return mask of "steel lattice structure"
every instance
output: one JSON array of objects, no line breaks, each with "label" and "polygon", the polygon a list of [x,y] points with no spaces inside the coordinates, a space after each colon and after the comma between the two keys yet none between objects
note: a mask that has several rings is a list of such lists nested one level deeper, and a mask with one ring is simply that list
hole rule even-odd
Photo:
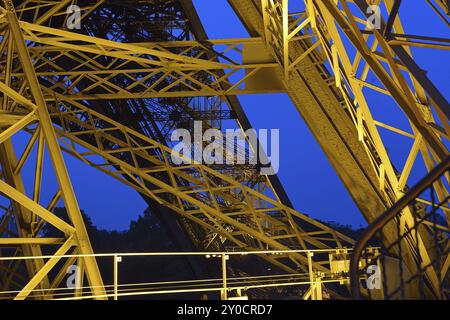
[{"label": "steel lattice structure", "polygon": [[[190,0],[117,1],[113,0],[13,1],[4,0],[0,9],[1,40],[0,53],[2,106],[0,113],[0,150],[1,170],[0,191],[6,201],[0,227],[1,255],[41,256],[51,250],[51,259],[26,260],[27,278],[18,273],[19,264],[2,264],[0,282],[4,289],[19,290],[16,298],[25,300],[33,289],[40,288],[49,298],[65,276],[66,267],[75,263],[81,267],[95,297],[105,295],[102,278],[94,258],[62,259],[58,256],[70,253],[89,255],[93,253],[62,153],[66,152],[138,191],[184,249],[218,250],[233,246],[246,250],[268,250],[345,248],[353,245],[352,239],[294,209],[276,176],[261,176],[256,167],[234,165],[209,166],[204,164],[176,165],[171,158],[170,132],[179,127],[191,128],[194,120],[202,121],[204,127],[222,129],[222,120],[233,120],[244,130],[252,127],[235,95],[244,94],[287,92],[367,221],[372,222],[405,194],[416,163],[422,160],[428,171],[448,155],[450,106],[446,99],[415,62],[411,52],[413,46],[426,47],[430,50],[449,49],[447,39],[405,35],[398,11],[399,0],[376,1],[388,13],[379,30],[367,30],[368,0],[305,0],[303,12],[289,12],[288,0],[227,0],[252,36],[244,39],[209,40]],[[400,109],[410,127],[408,132],[374,116],[374,93],[391,99],[390,107]],[[412,268],[416,256],[427,265],[433,253],[429,240],[435,235],[426,228],[420,228],[415,245],[402,253],[405,263]],[[380,132],[383,128],[412,141],[405,163],[400,168],[391,157]],[[300,253],[264,257],[267,262],[289,273],[307,269],[307,257]],[[450,259],[447,255],[440,271],[429,267],[426,272],[430,295],[439,288],[440,276],[448,277]],[[41,190],[50,186],[42,177],[44,168],[53,172],[59,187],[50,203],[42,203]],[[73,4],[82,7],[82,30],[66,29],[67,7]],[[425,1],[448,25],[446,1]],[[448,199],[448,174],[433,187],[439,200]],[[398,223],[406,230],[415,227],[411,209],[406,207]],[[28,189],[21,170],[31,161],[35,162],[34,179]],[[41,231],[46,224],[60,231],[61,238],[43,238]],[[62,199],[68,213],[68,222],[58,217],[52,211]],[[12,136],[24,134],[28,142],[20,154],[14,145]],[[329,260],[315,256],[314,264],[318,271],[330,272]],[[448,234],[450,219],[448,206],[444,206],[447,226],[441,226]],[[425,207],[431,203],[425,199],[419,199]],[[47,151],[52,162],[43,161]]]}]

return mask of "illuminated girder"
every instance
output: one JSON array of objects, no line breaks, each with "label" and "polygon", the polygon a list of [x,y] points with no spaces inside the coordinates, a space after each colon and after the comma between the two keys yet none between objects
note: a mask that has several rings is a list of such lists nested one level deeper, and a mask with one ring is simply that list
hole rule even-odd
[{"label": "illuminated girder", "polygon": [[[171,158],[172,150],[76,102],[70,104],[48,105],[53,122],[62,124],[54,129],[70,153],[92,164],[88,159],[100,156],[109,162],[94,164],[100,169],[183,216],[216,233],[235,245],[247,250],[259,250],[270,248],[285,250],[296,248],[315,248],[344,247],[352,244],[352,240],[324,225],[283,205],[267,195],[245,186],[229,177],[201,164],[179,165],[173,164]],[[306,269],[307,257],[301,254],[293,253],[288,255],[269,256],[265,257],[269,262],[291,272]],[[13,113],[17,118],[17,129],[27,127],[29,114]],[[314,263],[317,270],[328,272],[328,260]],[[55,244],[55,239],[44,239],[37,243],[48,244]],[[140,167],[141,159],[153,165],[149,167]],[[73,143],[78,145],[89,152],[76,150]],[[10,190],[6,185],[1,185],[3,192]],[[131,163],[123,161],[123,157],[134,160]],[[135,183],[130,183],[124,176],[128,176]],[[33,142],[34,133],[30,139],[30,146]],[[114,148],[105,149],[106,145]],[[86,139],[87,135],[93,139]]]},{"label": "illuminated girder", "polygon": [[[449,154],[443,141],[449,138],[448,120],[450,116],[450,105],[439,91],[416,64],[411,55],[410,47],[418,44],[404,39],[423,37],[402,36],[404,32],[400,20],[395,11],[393,1],[382,1],[392,16],[387,23],[381,22],[381,30],[367,30],[368,12],[368,4],[364,1],[339,1],[339,5],[334,1],[305,1],[305,11],[293,14],[288,13],[288,0],[268,0],[262,2],[264,15],[265,38],[284,70],[285,81],[290,81],[296,70],[309,62],[305,54],[300,54],[294,49],[299,40],[307,35],[318,40],[305,52],[320,46],[320,51],[328,60],[333,72],[335,85],[345,102],[346,109],[355,127],[356,137],[366,150],[377,178],[379,189],[387,204],[392,204],[403,196],[414,164],[419,161],[418,154],[422,155],[426,167],[429,171]],[[392,104],[400,107],[411,126],[411,131],[407,132],[388,123],[389,119],[374,119],[376,104],[373,98],[373,92],[392,97]],[[411,247],[420,249],[409,256],[410,266],[418,253],[422,262],[434,290],[438,290],[439,274],[446,275],[448,271],[448,264],[443,263],[443,270],[437,270],[425,267],[429,265],[433,254],[432,248],[428,247],[428,238],[434,236],[424,229],[417,237],[417,243]],[[387,129],[413,141],[409,153],[405,155],[406,162],[398,171],[389,155],[379,128]],[[404,211],[404,221],[398,222],[407,229],[413,227],[415,222],[411,209],[407,207]],[[435,187],[436,196],[442,201],[448,197],[448,191],[444,183],[440,182]],[[443,44],[419,44],[432,48],[449,49],[448,40],[432,38],[427,39],[441,40]],[[445,210],[447,222],[450,222],[449,210]],[[377,80],[369,79],[369,74],[376,74]],[[351,42],[355,50],[350,50],[347,39]],[[426,204],[430,203],[425,199],[417,199]],[[384,237],[389,238],[392,234],[388,231]]]},{"label": "illuminated girder", "polygon": [[[368,32],[363,24],[366,20],[353,2],[365,13],[366,1],[334,1],[306,1],[306,10],[301,14],[289,15],[286,1],[263,1],[263,11],[258,1],[242,0],[228,0],[254,38],[201,43],[194,41],[123,44],[44,27],[36,23],[19,22],[30,42],[38,45],[28,48],[59,134],[66,150],[90,164],[89,156],[101,153],[105,162],[95,164],[103,170],[211,231],[241,246],[295,248],[305,241],[312,245],[341,245],[339,239],[351,241],[284,206],[279,202],[237,182],[210,168],[197,164],[192,167],[178,168],[167,164],[170,152],[165,146],[92,110],[78,99],[120,99],[120,94],[127,98],[232,95],[240,93],[287,91],[367,220],[372,221],[407,191],[412,170],[420,152],[428,171],[448,153],[441,139],[448,139],[448,104],[424,76],[418,73],[409,56],[409,48],[399,50],[397,45],[416,45],[408,38],[402,37],[403,31],[399,19],[394,20],[392,39],[377,31]],[[409,132],[372,116],[374,105],[366,95],[367,88],[390,97],[402,108],[411,127]],[[378,128],[384,128],[412,140],[411,151],[405,155],[406,164],[393,164]],[[229,60],[217,53],[229,53],[224,49],[211,50],[227,43],[226,49],[235,50],[238,43],[253,44],[252,52],[263,51],[263,38],[271,55],[263,54],[263,61]],[[275,258],[267,257],[271,262],[288,270],[302,262],[301,257],[293,256]],[[425,243],[430,235],[425,229],[418,237],[420,255],[425,265],[432,253]],[[269,71],[280,80],[262,89],[256,73]],[[15,129],[24,128],[28,121],[36,121],[14,112],[9,118]],[[400,225],[407,227],[414,223],[410,211],[406,209]],[[78,118],[76,113],[108,125],[99,128]],[[435,186],[438,197],[443,198],[449,195],[444,182]],[[427,276],[436,289],[437,271],[428,267]],[[242,197],[249,199],[240,205],[253,206],[252,200],[265,200],[261,207],[239,207]],[[318,228],[317,233],[299,231],[306,223]],[[172,75],[167,79],[152,73],[164,68]],[[356,53],[346,47],[341,35],[347,35]],[[148,96],[139,96],[131,90],[134,86],[141,87]],[[92,1],[86,10],[91,12],[104,1]],[[90,153],[78,151],[67,139],[88,149]],[[54,2],[54,14],[72,1],[65,1],[64,5]],[[50,15],[29,8],[38,16],[46,16],[41,23],[50,19]],[[381,79],[372,84],[367,77],[371,72]],[[440,273],[444,278],[448,271],[450,256]],[[393,1],[382,1],[391,13]],[[432,48],[445,48],[445,41],[437,45],[425,45]],[[22,76],[24,72],[18,68],[11,71],[16,76]],[[29,128],[33,138],[37,136],[35,128]],[[277,211],[281,219],[266,213]],[[260,224],[254,222],[268,219],[276,220]],[[328,70],[324,63],[327,58],[332,68]],[[445,2],[436,2],[445,12]],[[86,69],[76,70],[81,61]],[[409,72],[411,84],[402,72]],[[161,88],[154,88],[155,82],[160,81]],[[329,236],[323,244],[322,233]],[[108,141],[108,146],[113,148],[104,148],[103,141]],[[55,57],[60,63],[50,64]],[[253,85],[242,87],[244,81]],[[142,161],[152,167],[141,166]],[[427,199],[418,199],[427,205]],[[70,91],[77,86],[80,91]],[[136,77],[134,72],[143,72]]]},{"label": "illuminated girder", "polygon": [[[61,20],[66,21],[67,15],[66,9],[70,4],[75,4],[73,0],[51,0],[47,1],[33,0],[27,0],[23,1],[10,1],[15,4],[15,10],[16,14],[20,20],[32,20],[38,24],[43,24],[52,20]],[[83,1],[83,4],[77,3],[81,6],[82,14],[81,18],[84,18],[106,1],[104,0],[96,0],[92,1]]]},{"label": "illuminated girder", "polygon": [[[187,20],[184,16],[177,1],[158,1],[133,3],[134,1],[109,1],[104,5],[100,5],[104,1],[79,1],[75,3],[83,8],[83,32],[106,38],[120,39],[124,41],[146,41],[153,39],[170,41],[188,39],[189,37]],[[190,126],[186,119],[202,120],[205,128],[209,126],[220,128],[221,118],[227,118],[232,115],[227,111],[220,98],[196,98],[172,98],[136,100],[117,100],[113,101],[97,100],[89,105],[93,108],[100,109],[107,114],[116,119],[126,122],[127,126],[159,141],[163,144],[174,128]],[[203,239],[205,231],[200,227],[180,217],[174,216],[168,209],[162,209],[149,198],[144,197],[152,210],[164,226],[169,226],[168,231],[179,250],[191,251],[195,248],[202,250],[224,250],[221,246],[222,241],[207,241]],[[17,12],[21,18],[27,21],[55,27],[61,29],[65,23],[66,13],[66,6],[75,2],[71,1],[47,1],[43,3],[39,1],[18,1]],[[222,172],[227,172],[240,181],[246,181],[251,183],[260,181],[260,175],[253,168],[247,167],[231,168],[220,168]],[[214,115],[219,114],[223,116],[210,119]],[[176,119],[175,114],[180,114],[181,119]],[[170,118],[167,122],[166,115]],[[181,236],[184,232],[187,236]],[[108,35],[104,33],[107,29]],[[208,243],[207,247],[202,245]]]},{"label": "illuminated girder", "polygon": [[[55,122],[62,122],[63,129],[56,129],[65,143],[66,148],[70,148],[70,152],[86,160],[91,155],[99,155],[109,163],[97,163],[96,167],[101,167],[119,180],[124,175],[128,175],[137,183],[133,185],[139,192],[147,194],[158,202],[218,233],[241,247],[249,249],[257,244],[245,243],[245,234],[249,235],[262,244],[261,250],[264,246],[303,247],[305,243],[322,248],[334,245],[339,247],[352,242],[349,238],[334,232],[329,228],[284,206],[277,201],[237,182],[227,176],[200,164],[185,165],[177,166],[172,163],[170,149],[104,116],[77,103],[63,104],[59,107],[52,107],[51,115]],[[71,141],[92,152],[84,153],[72,148]],[[121,160],[125,153],[135,161],[131,164]],[[140,167],[141,158],[153,165],[147,167]],[[91,144],[80,137],[92,134]],[[111,142],[115,147],[109,151],[102,148]],[[304,231],[301,226],[305,223],[310,226],[305,229],[316,229],[313,231]],[[91,123],[103,123],[105,128],[94,127]],[[80,128],[74,131],[72,123]],[[299,224],[294,223],[294,219],[299,219]],[[171,184],[165,183],[168,177]],[[232,231],[223,232],[227,228]],[[154,149],[156,153],[150,153]]]},{"label": "illuminated girder", "polygon": [[[125,44],[86,36],[23,22],[21,24],[26,39],[39,44],[30,49],[33,59],[36,73],[44,87],[44,93],[48,101],[52,99],[51,93],[52,89],[63,95],[65,100],[130,99],[173,97],[218,96],[242,94],[276,92],[284,91],[281,81],[277,81],[273,71],[279,67],[274,61],[261,61],[252,63],[253,56],[258,51],[265,50],[263,42],[259,39],[212,40],[207,43],[192,41],[157,43]],[[219,70],[227,71],[226,75],[218,75]],[[13,73],[13,76],[22,77],[20,73]],[[267,78],[272,75],[274,79]]]},{"label": "illuminated girder", "polygon": [[[199,164],[176,167],[170,160],[171,150],[164,145],[141,134],[74,100],[67,103],[58,90],[53,90],[51,96],[46,105],[56,126],[56,130],[65,150],[90,164],[95,164],[88,158],[95,153],[103,158],[106,163],[95,163],[96,167],[110,174],[166,207],[195,222],[209,232],[206,241],[213,241],[216,235],[229,243],[247,250],[274,248],[286,249],[293,248],[316,248],[343,247],[352,245],[352,240],[280,203],[267,177],[261,176],[261,180],[247,186],[220,172]],[[42,183],[41,178],[44,144],[40,126],[35,124],[39,120],[32,111],[37,107],[29,96],[28,83],[20,80],[29,70],[19,54],[30,52],[33,47],[16,52],[3,42],[7,51],[5,64],[9,66],[2,79],[4,83],[0,89],[5,95],[4,130],[0,137],[0,141],[6,141],[14,134],[20,131],[32,133],[27,147],[12,170],[20,172],[36,144],[38,148],[36,174],[34,189],[37,195]],[[39,203],[38,196],[28,201],[24,191],[11,189],[6,183],[1,185],[3,193],[10,199],[29,210],[35,216],[30,224],[33,233],[24,237],[1,240],[3,246],[18,245],[32,245],[50,246],[63,244],[56,254],[65,254],[70,246],[75,246],[73,253],[86,253],[84,247],[68,236],[65,223],[51,212],[64,194],[63,189],[57,193],[45,210]],[[290,272],[306,268],[307,260],[306,255],[292,254],[265,257],[268,262]],[[19,293],[19,298],[25,298],[30,290],[37,287],[60,258],[54,256],[42,267],[38,267],[28,273],[34,278]],[[214,57],[206,59],[185,57],[163,52],[157,53],[182,65],[205,64],[215,70],[223,69],[226,64],[214,61]],[[84,258],[77,263],[86,273],[88,280],[96,289],[95,295],[102,295],[102,284],[91,279],[102,281],[91,267],[89,258]],[[51,297],[52,291],[63,278],[67,266],[75,262],[69,258],[50,284],[43,287],[43,297]],[[39,232],[47,222],[64,232],[60,238],[39,238]],[[89,242],[79,224],[74,229],[70,229],[72,236],[76,239],[81,236],[85,244]],[[327,256],[315,262],[316,268],[325,272],[329,271]],[[143,59],[134,57],[130,50],[123,50],[119,55],[134,62],[142,63]],[[146,50],[134,45],[125,45],[125,47]],[[20,29],[25,23],[16,21],[16,26]],[[84,147],[82,152],[73,143]],[[8,278],[15,270],[9,269]],[[37,61],[33,59],[28,58],[28,63]],[[42,82],[42,75],[35,74]],[[75,217],[69,212],[70,219]],[[261,41],[256,41],[261,48]],[[41,82],[41,89],[46,90]],[[221,83],[225,88],[228,83]],[[34,253],[29,256],[39,256]]]},{"label": "illuminated girder", "polygon": [[[10,200],[15,212],[19,238],[2,238],[0,242],[1,246],[22,245],[24,254],[41,255],[39,245],[58,245],[57,250],[53,253],[52,257],[45,262],[40,258],[30,261],[28,268],[30,275],[30,281],[18,291],[16,299],[25,299],[39,285],[42,289],[40,297],[45,297],[50,292],[46,291],[60,284],[58,282],[49,284],[47,276],[49,271],[61,260],[60,256],[72,252],[82,253],[88,255],[93,253],[76,199],[45,101],[32,65],[23,35],[11,1],[4,1],[4,8],[0,8],[2,18],[7,22],[2,41],[6,43],[8,56],[5,72],[4,82],[0,82],[0,87],[3,94],[2,109],[2,120],[6,120],[3,124],[0,140],[2,144],[2,171],[4,180],[0,180],[0,192]],[[36,124],[39,129],[35,130],[34,139],[38,142],[35,177],[32,198],[27,196],[20,174],[23,167],[23,162],[29,154],[29,150],[24,152],[24,157],[18,161],[15,157],[10,138],[19,131],[32,123]],[[40,198],[42,184],[43,156],[46,147],[51,156],[53,170],[59,186],[54,198],[47,208],[41,205]],[[91,257],[81,259],[94,295],[101,297],[104,293],[103,283],[95,259]],[[24,82],[22,82],[22,91],[26,91],[29,98],[11,88],[12,81],[11,77],[12,59],[14,52],[21,64],[24,71]],[[48,223],[60,231],[63,237],[58,239],[40,238],[39,231],[43,221]],[[66,222],[54,215],[49,209],[62,197],[71,221]]]},{"label": "illuminated girder", "polygon": [[429,1],[430,5],[432,5],[434,9],[435,7],[433,6],[433,2],[434,2],[443,10],[445,14],[449,15],[450,13],[449,3],[448,0],[436,0],[434,1]]}]

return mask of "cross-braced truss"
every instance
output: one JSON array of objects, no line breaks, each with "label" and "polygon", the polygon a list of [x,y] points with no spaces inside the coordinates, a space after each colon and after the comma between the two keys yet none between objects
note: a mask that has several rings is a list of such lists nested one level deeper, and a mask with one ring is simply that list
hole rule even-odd
[{"label": "cross-braced truss", "polygon": [[[74,1],[23,1],[15,7],[6,0],[0,18],[3,27],[0,90],[3,94],[0,135],[2,168],[1,192],[10,202],[0,203],[5,212],[0,223],[1,234],[0,245],[11,249],[14,255],[38,256],[56,246],[53,258],[28,260],[26,266],[29,278],[20,273],[20,265],[0,265],[6,271],[0,280],[3,288],[19,288],[18,298],[26,298],[31,289],[39,288],[48,298],[64,277],[64,267],[76,263],[82,268],[96,295],[101,297],[103,288],[95,260],[86,258],[75,261],[67,260],[55,275],[49,272],[60,262],[57,256],[69,252],[88,253],[92,251],[61,154],[63,150],[134,188],[155,203],[168,208],[206,231],[206,236],[200,243],[206,249],[214,240],[248,250],[344,247],[353,244],[351,239],[285,205],[270,180],[263,176],[256,179],[252,168],[206,166],[202,164],[175,165],[165,138],[173,127],[173,114],[159,117],[147,112],[146,117],[157,123],[158,134],[141,129],[139,122],[123,123],[118,113],[129,107],[136,112],[143,112],[150,100],[164,107],[178,105],[177,119],[199,118],[210,125],[224,112],[211,100],[215,97],[237,111],[234,95],[268,92],[288,92],[369,223],[400,198],[407,189],[411,174],[420,155],[428,171],[447,155],[449,105],[443,96],[412,59],[410,46],[448,49],[448,40],[405,35],[394,0],[381,1],[389,15],[380,30],[366,30],[367,1],[305,1],[304,12],[289,13],[288,0],[228,0],[253,37],[248,39],[212,40],[187,40],[188,32],[174,7],[179,4],[187,11],[189,1],[152,1],[142,4],[139,10],[150,12],[169,10],[171,18],[158,17],[153,21],[138,21],[135,26],[138,42],[115,19],[127,19],[120,6],[128,6],[134,1],[78,1],[86,24],[85,33],[62,30],[67,18],[66,9]],[[373,92],[392,98],[389,107],[400,107],[411,129],[397,128],[386,119],[375,118]],[[40,196],[45,149],[50,153],[59,188],[47,205],[43,205]],[[411,140],[405,163],[399,166],[389,153],[380,130],[387,130]],[[290,272],[305,268],[306,256],[292,253],[280,256],[265,256],[266,261]],[[426,240],[433,235],[424,229],[409,252],[404,253],[406,261],[419,255],[425,265],[433,253]],[[32,157],[36,162],[31,196],[27,195],[20,171]],[[26,131],[29,140],[20,157],[16,158],[11,137]],[[61,231],[61,238],[41,238],[40,229],[47,223]],[[62,197],[71,221],[64,221],[51,213]],[[192,97],[209,97],[207,109],[203,116],[193,108]],[[449,271],[427,268],[427,276],[431,290],[438,287],[438,275]],[[445,1],[426,1],[445,21],[448,10]],[[109,32],[95,36],[90,24],[93,16],[106,25]],[[435,185],[436,194],[441,200],[448,197],[447,180]],[[405,208],[400,224],[408,230],[414,222],[411,211]],[[319,271],[329,272],[328,261],[319,259],[314,262]],[[180,35],[183,41],[156,41],[176,33]],[[430,204],[427,199],[420,199],[424,205]]]},{"label": "cross-braced truss", "polygon": [[[379,184],[379,190],[386,203],[392,205],[404,195],[414,165],[422,159],[424,164],[429,170],[444,159],[449,154],[445,144],[449,137],[448,121],[450,114],[450,106],[444,97],[413,60],[410,46],[420,45],[412,41],[398,39],[409,39],[415,36],[405,36],[401,22],[395,10],[400,1],[377,1],[378,6],[385,5],[390,14],[387,22],[380,21],[380,29],[367,27],[371,11],[365,1],[323,1],[305,1],[305,11],[289,14],[287,0],[263,1],[265,37],[268,46],[272,48],[285,72],[287,82],[293,70],[307,58],[305,54],[312,48],[319,47],[323,55],[327,58],[334,76],[335,85],[345,102],[347,111],[355,127],[358,139],[366,151]],[[407,154],[403,155],[404,162],[400,167],[396,167],[397,162],[390,157],[381,130],[386,129],[402,137],[410,147]],[[374,94],[391,97],[383,107],[395,108],[399,107],[410,126],[409,130],[405,128],[396,127],[391,121],[392,111],[387,110],[382,117],[377,109],[381,107],[374,98]],[[294,42],[304,38],[312,38],[316,41],[308,50],[296,58],[291,50]],[[426,230],[418,237],[420,254],[424,265],[430,261],[430,248],[427,248],[427,238],[431,236]],[[437,195],[441,200],[448,199],[448,189],[442,180],[434,186]],[[414,219],[410,208],[405,208],[401,224],[410,229],[414,224]],[[428,269],[428,277],[437,291],[439,281],[437,274],[446,274],[448,270],[439,271]],[[434,42],[440,41],[447,45],[420,43],[431,48],[450,49],[447,39],[434,39]],[[450,220],[450,212],[445,210],[447,225]],[[425,199],[418,199],[426,205],[430,203]]]}]

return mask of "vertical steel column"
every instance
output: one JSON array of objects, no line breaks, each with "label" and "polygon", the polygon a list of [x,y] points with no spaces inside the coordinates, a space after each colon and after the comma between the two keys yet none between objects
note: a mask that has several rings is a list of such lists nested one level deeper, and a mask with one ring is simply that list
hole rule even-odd
[{"label": "vertical steel column", "polygon": [[120,257],[116,255],[114,255],[113,260],[113,282],[114,300],[118,300],[118,263],[122,261],[122,257]]},{"label": "vertical steel column", "polygon": [[222,275],[222,282],[223,288],[221,294],[221,300],[226,300],[228,299],[227,290],[227,272],[226,267],[227,269],[226,262],[229,258],[229,256],[225,254],[222,254],[221,257]]},{"label": "vertical steel column", "polygon": [[322,300],[323,297],[322,292],[322,287],[321,276],[314,273],[312,257],[314,256],[314,253],[310,251],[307,252],[308,264],[308,268],[310,284],[311,300]]}]

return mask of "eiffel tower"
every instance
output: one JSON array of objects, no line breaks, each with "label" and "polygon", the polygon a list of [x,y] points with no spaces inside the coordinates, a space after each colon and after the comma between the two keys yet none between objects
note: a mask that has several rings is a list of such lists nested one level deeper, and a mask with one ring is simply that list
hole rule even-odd
[{"label": "eiffel tower", "polygon": [[[266,93],[287,93],[368,223],[372,222],[401,198],[410,187],[418,167],[424,167],[429,171],[448,156],[450,106],[447,100],[413,58],[412,48],[417,46],[430,50],[449,50],[448,39],[405,34],[399,9],[400,1],[378,0],[386,19],[380,14],[378,28],[369,28],[367,22],[375,14],[370,0],[320,0],[227,0],[248,32],[248,38],[209,39],[191,0],[108,0],[16,1],[2,0],[0,10],[1,35],[0,188],[1,197],[0,256],[24,256],[30,259],[0,263],[0,284],[4,291],[17,290],[16,299],[50,298],[63,279],[68,266],[76,264],[81,268],[94,296],[105,297],[104,285],[63,156],[69,154],[139,192],[181,251],[224,251],[234,248],[245,251],[351,248],[356,241],[326,225],[295,210],[277,175],[260,175],[260,165],[240,164],[209,165],[197,162],[187,165],[173,163],[171,133],[178,128],[193,130],[194,121],[202,122],[203,128],[225,129],[224,122],[231,121],[244,131],[253,128],[237,96]],[[265,264],[289,273],[307,269],[308,258],[301,253],[290,252],[282,255],[261,255]],[[410,147],[401,166],[391,158],[382,130],[406,140]],[[417,237],[417,250],[402,252],[406,260],[418,255],[426,263],[433,254],[429,244],[433,234],[422,230]],[[400,110],[409,129],[397,127],[378,115],[380,106]],[[442,0],[424,1],[442,22],[448,24],[448,3]],[[439,276],[448,274],[449,263],[441,269],[427,268],[432,289]],[[328,259],[318,255],[313,258],[314,267],[323,273],[331,270]],[[433,185],[436,196],[442,201],[448,196],[448,180]],[[406,208],[403,213],[403,228],[414,228],[413,210]],[[48,238],[41,235],[44,227],[56,229],[61,237]],[[42,190],[54,188],[54,195],[48,203],[41,199]],[[23,178],[23,168],[32,162],[34,179]],[[55,206],[65,206],[68,220],[54,215]],[[390,98],[386,106],[376,105],[374,95]],[[57,184],[43,180],[43,170],[53,173]],[[79,28],[70,28],[74,12],[79,14]],[[19,148],[15,142],[17,135],[26,139],[25,148]],[[301,5],[301,11],[290,11],[293,2]],[[64,255],[83,255],[78,258],[63,259]],[[259,144],[249,143],[249,148],[258,150]],[[40,297],[34,296],[33,290],[44,292]],[[46,153],[50,154],[50,161],[43,160]],[[445,206],[447,225],[450,216]],[[393,238],[388,230],[383,236]],[[423,199],[424,207],[431,204]]]}]

